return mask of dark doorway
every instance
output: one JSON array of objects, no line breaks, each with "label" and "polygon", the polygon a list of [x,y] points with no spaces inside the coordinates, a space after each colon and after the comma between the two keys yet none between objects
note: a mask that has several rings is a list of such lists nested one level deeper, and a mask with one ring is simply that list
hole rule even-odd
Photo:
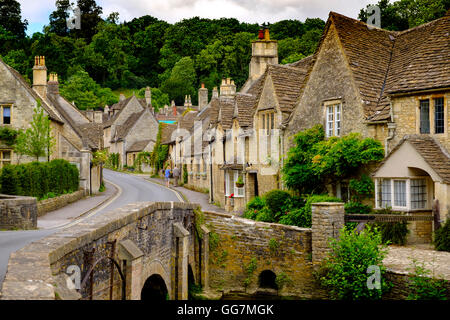
[{"label": "dark doorway", "polygon": [[264,288],[277,289],[276,278],[276,277],[275,273],[269,270],[265,270],[261,272],[259,276],[259,286],[260,288]]},{"label": "dark doorway", "polygon": [[165,283],[163,279],[160,275],[154,274],[147,279],[145,283],[141,292],[141,300],[154,301],[159,301],[168,300],[168,291]]}]

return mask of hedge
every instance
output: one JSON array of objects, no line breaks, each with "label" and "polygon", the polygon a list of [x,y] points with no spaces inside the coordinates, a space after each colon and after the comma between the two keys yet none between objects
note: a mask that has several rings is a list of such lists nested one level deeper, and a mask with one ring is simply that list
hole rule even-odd
[{"label": "hedge", "polygon": [[1,189],[1,193],[5,194],[31,196],[36,197],[39,199],[44,197],[47,193],[51,192],[55,194],[62,194],[76,191],[79,187],[79,172],[76,166],[65,160],[58,159],[50,162],[33,162],[25,164],[11,165],[7,165],[2,169],[0,177]]}]

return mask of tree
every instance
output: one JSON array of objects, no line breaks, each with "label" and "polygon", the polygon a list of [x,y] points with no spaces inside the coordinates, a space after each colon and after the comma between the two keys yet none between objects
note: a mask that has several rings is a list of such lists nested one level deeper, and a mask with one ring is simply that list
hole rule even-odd
[{"label": "tree", "polygon": [[69,0],[56,0],[55,4],[57,9],[51,13],[49,17],[50,22],[49,27],[50,27],[49,32],[55,33],[60,36],[66,36],[69,34],[69,30],[67,27],[67,20],[70,16],[69,11],[71,4]]},{"label": "tree", "polygon": [[25,32],[27,28],[28,23],[27,19],[22,21],[21,14],[21,7],[19,2],[15,0],[0,0],[0,26],[6,30],[19,39],[25,38]]},{"label": "tree", "polygon": [[19,133],[16,141],[15,150],[18,154],[32,156],[38,161],[40,157],[46,156],[48,157],[52,154],[52,149],[55,143],[51,133],[50,121],[47,115],[44,114],[44,110],[41,106],[41,103],[38,99],[38,106],[34,110],[33,121],[30,123],[31,127],[26,130]]},{"label": "tree", "polygon": [[370,163],[379,161],[384,158],[384,152],[383,147],[380,142],[370,138],[362,139],[359,133],[351,133],[346,136],[340,137],[331,137],[326,140],[322,126],[317,125],[312,128],[299,133],[294,138],[295,145],[288,152],[284,167],[282,168],[283,178],[287,187],[303,194],[320,193],[326,190],[326,185],[356,175],[359,169]]},{"label": "tree", "polygon": [[162,85],[161,90],[166,93],[175,100],[177,104],[183,104],[185,95],[195,95],[194,85],[196,80],[196,73],[194,67],[194,63],[190,57],[183,57],[176,63],[171,72],[170,76]]},{"label": "tree", "polygon": [[[164,105],[168,105],[170,104],[169,97],[167,94],[162,92],[159,88],[151,88],[151,92],[152,106],[154,107],[156,112],[160,109],[164,107]],[[138,92],[137,96],[141,98],[145,98],[145,92],[146,88],[141,88]]]},{"label": "tree", "polygon": [[98,6],[95,0],[78,0],[77,4],[80,9],[81,15],[81,30],[73,30],[77,37],[85,38],[90,41],[97,31],[96,29],[99,22],[103,21],[101,17],[103,11],[102,7]]}]

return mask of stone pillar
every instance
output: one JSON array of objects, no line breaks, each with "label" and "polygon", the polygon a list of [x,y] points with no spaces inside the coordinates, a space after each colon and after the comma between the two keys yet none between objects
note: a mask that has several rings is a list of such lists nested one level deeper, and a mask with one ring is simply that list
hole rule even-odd
[{"label": "stone pillar", "polygon": [[202,242],[202,255],[200,258],[202,263],[201,264],[202,268],[201,269],[201,284],[205,291],[209,289],[209,239],[210,231],[206,226],[202,225],[201,228],[203,235],[201,242]]},{"label": "stone pillar", "polygon": [[90,194],[90,186],[91,174],[90,170],[91,170],[90,166],[91,160],[91,153],[85,145],[82,150],[80,150],[81,155],[80,172],[80,187],[84,189],[86,192],[86,194]]},{"label": "stone pillar", "polygon": [[140,248],[131,240],[127,239],[120,242],[118,250],[118,259],[126,261],[126,275],[125,273],[127,288],[127,299],[134,300],[141,300],[142,280],[142,269],[143,267],[142,258],[144,254]]},{"label": "stone pillar", "polygon": [[329,242],[332,238],[337,239],[339,238],[339,234],[344,225],[344,216],[345,212],[343,203],[324,202],[320,203],[312,203],[312,261],[315,266],[319,264],[327,255],[330,251]]},{"label": "stone pillar", "polygon": [[174,223],[174,233],[176,238],[179,238],[179,242],[180,244],[178,252],[174,253],[178,256],[178,292],[175,292],[174,296],[176,300],[188,300],[188,264],[189,242],[189,237],[190,233],[183,226],[180,222]]}]

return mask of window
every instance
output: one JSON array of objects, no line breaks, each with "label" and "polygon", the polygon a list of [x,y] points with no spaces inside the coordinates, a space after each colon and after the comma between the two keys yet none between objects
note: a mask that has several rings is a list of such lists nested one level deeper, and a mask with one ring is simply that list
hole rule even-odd
[{"label": "window", "polygon": [[341,130],[341,104],[340,103],[326,106],[326,133],[327,137],[336,136],[340,136]]},{"label": "window", "polygon": [[236,187],[236,182],[240,176],[241,176],[243,180],[243,175],[241,171],[233,170],[229,170],[225,172],[225,196],[229,196],[234,193],[234,197],[244,197],[245,191],[244,187],[240,188]]},{"label": "window", "polygon": [[428,207],[427,182],[425,178],[413,178],[411,179],[376,179],[376,186],[377,190],[376,197],[376,203],[378,208],[383,208],[390,207],[402,209],[412,210],[427,209]]},{"label": "window", "polygon": [[429,107],[429,100],[427,99],[425,100],[420,100],[420,133],[423,134],[429,134],[430,132],[430,126]]},{"label": "window", "polygon": [[444,98],[435,98],[434,101],[434,117],[435,127],[434,132],[437,134],[444,133]]},{"label": "window", "polygon": [[271,130],[275,128],[275,113],[273,112],[266,112],[261,115],[261,119],[262,125],[261,127],[266,135],[270,135],[271,134]]},{"label": "window", "polygon": [[12,152],[11,150],[0,150],[0,168],[7,164],[11,164]]},{"label": "window", "polygon": [[410,181],[411,197],[411,209],[423,209],[425,208],[427,203],[426,190],[427,185],[426,184],[426,180],[424,179],[414,179]]},{"label": "window", "polygon": [[3,121],[2,124],[11,124],[11,105],[2,105],[1,107],[2,121]]}]

